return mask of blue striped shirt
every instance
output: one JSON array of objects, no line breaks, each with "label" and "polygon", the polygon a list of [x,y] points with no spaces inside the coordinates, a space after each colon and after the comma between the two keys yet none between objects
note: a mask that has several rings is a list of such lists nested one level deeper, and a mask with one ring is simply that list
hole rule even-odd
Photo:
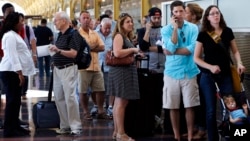
[{"label": "blue striped shirt", "polygon": [[109,67],[110,66],[106,65],[105,58],[107,51],[112,49],[113,42],[112,37],[112,32],[110,32],[110,34],[106,37],[101,33],[101,29],[98,29],[96,30],[98,34],[103,41],[105,46],[105,50],[102,52],[100,52],[98,53],[99,57],[99,63],[102,68],[103,66],[103,71],[105,72],[109,72]]}]

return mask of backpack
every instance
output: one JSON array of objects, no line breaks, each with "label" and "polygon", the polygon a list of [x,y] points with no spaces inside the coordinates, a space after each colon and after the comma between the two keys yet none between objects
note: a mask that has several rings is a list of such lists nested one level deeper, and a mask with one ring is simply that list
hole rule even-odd
[{"label": "backpack", "polygon": [[[74,42],[74,44],[79,50],[78,49],[77,54],[75,58],[75,63],[77,64],[78,68],[78,70],[83,69],[84,69],[88,68],[90,64],[92,59],[90,51],[90,48],[88,44],[84,38],[82,37],[78,31],[74,31],[74,30],[70,32],[71,36],[70,34],[71,38],[69,39],[73,38]],[[69,44],[69,41],[68,42]]]},{"label": "backpack", "polygon": [[88,68],[90,64],[92,59],[91,57],[90,48],[88,44],[84,38],[78,33],[80,32],[76,32],[76,35],[75,36],[81,40],[79,40],[80,42],[80,48],[75,59],[76,61],[77,66],[78,64],[78,69],[81,70],[79,69],[84,69]]}]

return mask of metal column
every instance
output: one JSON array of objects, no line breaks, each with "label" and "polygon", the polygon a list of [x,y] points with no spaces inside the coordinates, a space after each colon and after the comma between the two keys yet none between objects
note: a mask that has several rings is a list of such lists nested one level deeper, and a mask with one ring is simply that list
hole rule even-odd
[{"label": "metal column", "polygon": [[141,20],[143,16],[148,15],[148,11],[152,6],[150,2],[150,0],[141,0]]},{"label": "metal column", "polygon": [[86,10],[87,8],[86,9],[87,1],[88,0],[80,0],[80,12]]},{"label": "metal column", "polygon": [[96,19],[99,18],[100,14],[101,2],[100,0],[94,0],[94,15]]},{"label": "metal column", "polygon": [[120,4],[121,0],[113,0],[113,13],[114,15],[113,16],[114,20],[117,20],[119,16],[120,12]]}]

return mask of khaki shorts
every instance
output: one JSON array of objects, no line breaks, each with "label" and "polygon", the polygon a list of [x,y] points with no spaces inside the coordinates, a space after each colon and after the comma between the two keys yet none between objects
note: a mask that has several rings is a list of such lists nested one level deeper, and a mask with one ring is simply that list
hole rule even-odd
[{"label": "khaki shorts", "polygon": [[80,93],[84,93],[86,94],[88,90],[89,86],[91,88],[92,92],[103,92],[105,91],[104,84],[103,73],[100,71],[87,71],[83,70],[85,71],[78,71],[78,92]]},{"label": "khaki shorts", "polygon": [[165,75],[164,74],[164,78],[163,97],[163,108],[170,109],[178,109],[180,108],[180,104],[181,96],[182,94],[183,103],[185,108],[193,107],[196,106],[200,105],[200,101],[198,87],[196,77],[195,77],[191,79],[186,79],[188,78],[177,80]]}]

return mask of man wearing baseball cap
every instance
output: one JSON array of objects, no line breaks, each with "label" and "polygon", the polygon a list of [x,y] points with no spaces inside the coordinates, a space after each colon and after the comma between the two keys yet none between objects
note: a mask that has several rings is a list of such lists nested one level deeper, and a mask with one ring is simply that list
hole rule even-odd
[{"label": "man wearing baseball cap", "polygon": [[[162,97],[163,79],[163,75],[165,59],[165,54],[164,56],[161,44],[161,32],[160,32],[162,27],[161,24],[162,13],[160,9],[156,7],[153,7],[149,9],[148,14],[147,22],[145,27],[137,30],[138,34],[138,41],[140,49],[149,55],[149,76],[148,74],[149,81],[147,82],[142,82],[145,83],[149,83],[150,85],[149,91],[149,95],[152,95],[151,102],[152,108],[148,110],[153,110],[153,121],[155,117],[157,119],[161,116],[162,106]],[[147,64],[144,60],[142,66],[143,68],[147,67]]]}]

